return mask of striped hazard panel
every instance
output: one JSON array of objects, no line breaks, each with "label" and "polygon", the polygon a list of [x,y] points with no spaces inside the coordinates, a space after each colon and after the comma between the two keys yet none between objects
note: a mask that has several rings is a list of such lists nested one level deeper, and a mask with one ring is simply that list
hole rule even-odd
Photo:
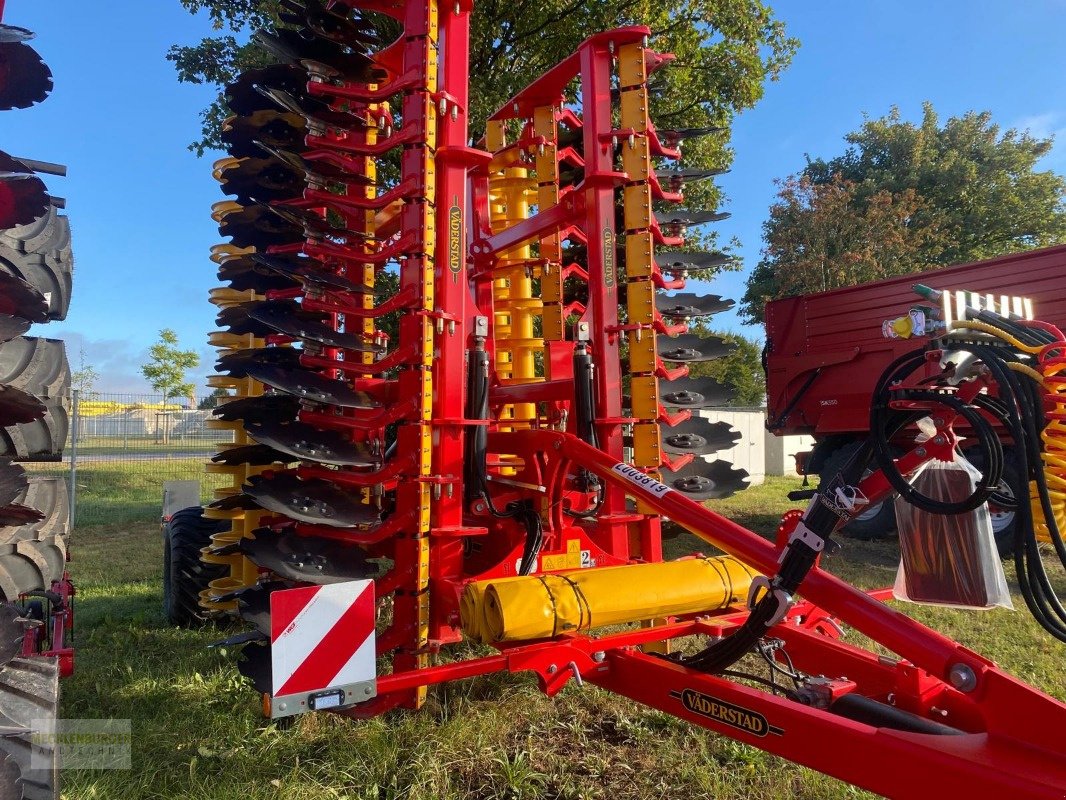
[{"label": "striped hazard panel", "polygon": [[307,693],[375,679],[375,626],[376,612],[373,581],[361,580],[327,585],[305,587],[273,592],[270,597],[272,694],[276,697]]}]

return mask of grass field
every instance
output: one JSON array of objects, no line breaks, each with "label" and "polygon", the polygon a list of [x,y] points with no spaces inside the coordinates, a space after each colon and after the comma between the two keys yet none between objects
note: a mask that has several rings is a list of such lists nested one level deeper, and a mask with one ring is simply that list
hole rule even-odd
[{"label": "grass field", "polygon": [[[107,524],[81,527],[72,545],[78,593],[77,673],[63,683],[63,716],[129,718],[133,727],[133,770],[128,772],[88,771],[65,773],[64,797],[74,800],[357,800],[461,798],[608,798],[622,800],[653,798],[849,798],[873,795],[590,687],[569,686],[555,701],[542,697],[531,677],[502,675],[438,688],[420,713],[401,712],[363,723],[325,715],[304,716],[288,730],[261,720],[256,693],[243,685],[232,663],[234,654],[204,647],[228,634],[224,630],[180,631],[166,625],[160,611],[161,546],[158,527],[158,486],[107,476],[117,489],[115,518]],[[1037,627],[1016,597],[1017,612],[966,613],[909,606],[907,611],[992,658],[1019,677],[1061,698],[1066,697],[1061,646]],[[829,569],[867,588],[892,582],[898,555],[894,544],[845,542],[828,564]],[[720,510],[761,532],[771,534],[788,503],[782,499],[795,480],[773,479],[716,506]],[[673,553],[702,549],[688,535],[672,540]]]}]

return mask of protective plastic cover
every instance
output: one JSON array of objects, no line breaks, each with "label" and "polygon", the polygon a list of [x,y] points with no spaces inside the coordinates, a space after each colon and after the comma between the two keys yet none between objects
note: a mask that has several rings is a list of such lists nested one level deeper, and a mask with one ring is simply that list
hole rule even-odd
[{"label": "protective plastic cover", "polygon": [[[988,609],[996,606],[1013,608],[1002,565],[996,549],[989,510],[986,503],[972,511],[957,515],[941,515],[923,511],[896,496],[895,508],[899,531],[901,559],[893,591],[896,599],[932,605],[974,609]],[[911,478],[911,483],[921,495],[945,502],[959,502],[972,495],[981,473],[957,452],[953,462],[929,461]]]}]

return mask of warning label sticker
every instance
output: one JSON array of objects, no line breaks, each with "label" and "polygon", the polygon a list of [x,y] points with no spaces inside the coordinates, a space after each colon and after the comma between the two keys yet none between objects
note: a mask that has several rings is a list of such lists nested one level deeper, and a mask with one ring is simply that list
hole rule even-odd
[{"label": "warning label sticker", "polygon": [[640,470],[628,464],[620,463],[613,466],[611,470],[617,473],[624,477],[632,483],[650,492],[657,497],[661,497],[672,489],[651,477],[645,474]]}]

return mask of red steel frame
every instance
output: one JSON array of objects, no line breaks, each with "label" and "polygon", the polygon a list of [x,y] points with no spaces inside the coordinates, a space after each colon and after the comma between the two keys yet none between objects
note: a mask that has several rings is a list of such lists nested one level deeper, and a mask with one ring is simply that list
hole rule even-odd
[{"label": "red steel frame", "polygon": [[[393,409],[366,417],[305,413],[303,420],[363,435],[399,419],[398,463],[371,475],[302,466],[300,475],[327,477],[355,491],[385,482],[397,492],[397,511],[381,525],[363,533],[299,524],[296,531],[344,540],[395,559],[395,567],[376,582],[377,597],[396,592],[393,622],[378,638],[379,652],[394,651],[392,672],[377,679],[378,698],[340,712],[367,717],[399,705],[418,706],[429,685],[506,670],[534,672],[544,692],[553,695],[572,679],[583,680],[861,786],[894,796],[927,796],[947,785],[964,797],[1062,797],[1066,792],[1066,706],[1009,676],[986,659],[883,604],[886,592],[864,593],[815,566],[802,585],[803,598],[768,634],[782,640],[798,670],[829,676],[828,689],[835,697],[852,691],[927,719],[936,718],[964,733],[941,737],[869,725],[714,675],[704,674],[644,651],[678,638],[727,635],[748,617],[742,609],[599,637],[571,635],[548,641],[500,645],[495,655],[431,667],[428,655],[461,638],[457,595],[469,580],[513,574],[514,546],[486,568],[471,575],[465,543],[515,537],[515,529],[463,504],[464,440],[469,426],[489,423],[489,453],[514,455],[512,488],[500,490],[499,502],[531,496],[541,501],[547,553],[557,552],[568,536],[591,540],[607,563],[628,563],[632,532],[649,537],[646,513],[626,513],[626,495],[767,575],[777,572],[780,547],[673,491],[654,490],[613,470],[623,462],[620,348],[615,240],[615,190],[628,176],[614,171],[611,70],[617,46],[643,41],[649,30],[635,26],[597,35],[511,100],[492,120],[531,120],[548,106],[564,118],[563,92],[575,77],[581,77],[584,181],[529,218],[493,234],[488,217],[488,164],[501,156],[467,148],[469,0],[448,7],[372,0],[362,5],[403,19],[405,36],[377,56],[392,78],[382,89],[309,86],[309,91],[367,104],[404,91],[404,131],[384,142],[317,140],[307,144],[370,158],[401,142],[405,146],[400,185],[404,206],[376,235],[398,237],[374,253],[316,252],[355,265],[379,265],[394,255],[403,255],[400,340],[391,362],[335,361],[331,354],[303,357],[307,366],[340,371]],[[530,241],[570,235],[587,243],[590,297],[584,316],[597,366],[595,389],[600,450],[559,429],[501,430],[492,421],[467,419],[464,366],[478,316],[492,320],[492,277],[496,257]],[[492,387],[490,404],[574,403],[566,342],[558,341],[546,382]],[[593,473],[608,486],[595,528],[565,518],[560,498],[577,494],[568,479],[580,469]],[[945,415],[938,441],[900,459],[902,468],[952,452],[951,415]],[[899,656],[883,657],[839,641],[839,618]],[[377,208],[384,198],[318,196],[305,201],[351,209]],[[765,724],[757,730],[737,727],[711,709],[729,703]],[[874,502],[888,490],[877,472],[858,487]],[[409,364],[395,382],[369,377],[401,363]],[[423,345],[433,342],[428,364]],[[433,394],[427,417],[426,390]]]},{"label": "red steel frame", "polygon": [[60,677],[69,677],[74,672],[74,649],[71,642],[74,630],[74,599],[76,591],[68,573],[64,572],[62,579],[52,582],[49,593],[56,596],[58,600],[43,594],[21,595],[20,600],[27,600],[31,597],[42,597],[48,604],[46,608],[46,618],[43,625],[26,628],[21,655],[25,657],[43,656],[57,658]]}]

